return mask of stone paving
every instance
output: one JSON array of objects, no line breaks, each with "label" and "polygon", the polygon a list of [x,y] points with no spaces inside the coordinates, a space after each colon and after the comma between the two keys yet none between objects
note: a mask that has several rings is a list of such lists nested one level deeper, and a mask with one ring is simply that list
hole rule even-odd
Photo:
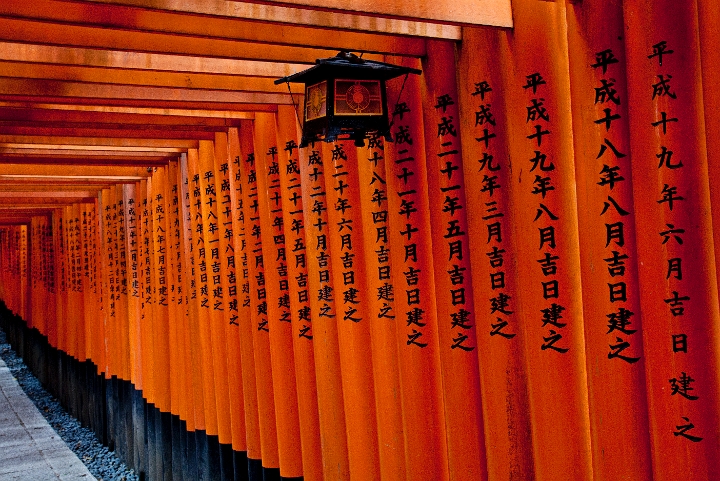
[{"label": "stone paving", "polygon": [[4,362],[0,358],[0,481],[40,481],[73,480],[92,481],[96,480],[78,458],[66,445],[24,393]]}]

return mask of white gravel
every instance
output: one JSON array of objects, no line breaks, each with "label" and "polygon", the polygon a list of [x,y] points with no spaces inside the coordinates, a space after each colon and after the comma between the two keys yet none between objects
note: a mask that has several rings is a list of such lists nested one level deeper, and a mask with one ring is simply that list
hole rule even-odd
[{"label": "white gravel", "polygon": [[82,427],[79,422],[65,411],[54,397],[47,392],[7,342],[6,334],[0,328],[0,357],[5,362],[23,390],[60,437],[87,467],[90,472],[100,481],[138,481],[138,476],[123,463],[119,459],[116,455],[98,441],[93,432],[88,428]]}]

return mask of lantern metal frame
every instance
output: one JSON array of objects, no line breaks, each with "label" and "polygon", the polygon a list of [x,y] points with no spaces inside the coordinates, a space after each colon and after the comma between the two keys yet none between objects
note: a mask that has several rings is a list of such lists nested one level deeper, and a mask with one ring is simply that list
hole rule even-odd
[{"label": "lantern metal frame", "polygon": [[[318,141],[354,140],[356,145],[363,146],[364,140],[372,135],[382,136],[388,141],[392,141],[387,104],[386,81],[403,75],[414,74],[422,74],[420,70],[377,61],[365,60],[352,53],[343,51],[334,57],[316,60],[316,65],[306,70],[275,80],[275,84],[286,83],[305,83],[305,100],[303,108],[303,121],[300,148]],[[314,106],[319,114],[308,119],[308,110]],[[340,112],[337,106],[342,106],[343,96],[347,107],[346,111]],[[338,96],[338,86],[341,82],[343,90]],[[321,86],[324,82],[324,95]],[[370,108],[374,101],[375,109]],[[379,112],[377,106],[378,100],[380,105]]]}]

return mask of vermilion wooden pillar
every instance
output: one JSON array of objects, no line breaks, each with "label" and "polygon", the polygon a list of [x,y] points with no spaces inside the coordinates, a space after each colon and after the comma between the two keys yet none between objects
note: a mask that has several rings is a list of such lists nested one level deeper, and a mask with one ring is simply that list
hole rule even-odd
[{"label": "vermilion wooden pillar", "polygon": [[334,298],[327,296],[334,291],[331,275],[333,264],[330,254],[325,176],[330,174],[331,168],[325,165],[320,144],[299,150],[299,168],[301,173],[302,203],[306,217],[305,244],[307,249],[309,302],[311,311],[316,379],[318,389],[317,394],[322,452],[323,471],[325,481],[350,479],[346,415],[344,411],[344,394],[342,385],[338,331]]},{"label": "vermilion wooden pillar", "polygon": [[[385,161],[388,196],[389,252],[375,253],[383,261],[386,255],[392,256],[391,271],[395,284],[395,310],[398,323],[396,327],[404,429],[406,474],[408,480],[448,480],[447,437],[445,423],[435,296],[436,292],[433,272],[431,230],[428,201],[427,173],[420,93],[420,79],[413,75],[405,80],[401,77],[388,83],[388,99],[401,104],[392,115],[393,127],[391,131],[395,143],[385,145]],[[387,58],[392,62],[414,68],[421,67],[416,60]]]},{"label": "vermilion wooden pillar", "polygon": [[228,135],[224,132],[218,132],[215,136],[214,170],[215,176],[214,182],[217,202],[217,222],[220,252],[221,297],[217,299],[223,302],[224,341],[226,342],[230,423],[233,450],[245,451],[245,436],[241,371],[240,338],[238,334],[239,321],[237,272],[236,267],[239,257],[235,252],[233,223],[232,202],[230,195],[231,186],[229,174],[228,147]]},{"label": "vermilion wooden pillar", "polygon": [[[516,250],[506,253],[506,259],[514,259],[518,267],[517,302],[524,306],[519,320],[525,336],[525,353],[535,472],[536,479],[592,479],[586,364],[580,269],[580,263],[570,96],[570,84],[568,76],[567,35],[564,3],[520,0],[513,3],[515,25],[513,31],[501,35],[501,50],[499,66],[503,72],[503,92],[505,96],[510,158],[513,171],[513,180],[509,185]],[[488,236],[498,238],[500,232],[488,229]]]},{"label": "vermilion wooden pillar", "polygon": [[424,136],[434,269],[440,353],[443,384],[450,479],[462,479],[467,476],[476,479],[487,479],[478,357],[477,323],[471,271],[464,175],[462,160],[458,89],[455,68],[455,45],[451,42],[427,40],[428,55],[423,64],[422,110],[424,115]]},{"label": "vermilion wooden pillar", "polygon": [[335,302],[334,319],[337,325],[340,354],[340,363],[351,479],[379,480],[380,470],[378,448],[373,372],[372,347],[370,338],[368,305],[365,284],[365,269],[362,248],[363,231],[355,226],[361,226],[359,208],[359,187],[357,173],[357,151],[351,142],[322,143],[322,154],[325,172],[325,206],[327,210],[327,240],[332,268],[330,275],[334,291],[327,296],[319,292],[318,297],[326,297]]},{"label": "vermilion wooden pillar", "polygon": [[220,236],[222,231],[218,215],[218,194],[216,190],[215,151],[214,143],[210,141],[200,141],[199,145],[198,182],[201,205],[198,211],[202,217],[202,232],[203,242],[200,248],[204,248],[204,258],[202,254],[198,267],[200,278],[199,288],[200,308],[208,315],[207,334],[212,355],[213,395],[215,399],[219,442],[223,444],[230,444],[232,440],[229,401],[228,370],[227,366],[228,360],[225,336],[225,322],[223,314],[226,294],[222,288],[222,275],[226,275],[221,250]]},{"label": "vermilion wooden pillar", "polygon": [[185,355],[190,368],[188,374],[187,382],[191,385],[191,391],[187,393],[188,401],[192,407],[192,411],[188,413],[188,430],[205,430],[203,355],[198,348],[199,330],[198,320],[199,312],[199,303],[197,299],[196,281],[195,276],[196,268],[194,254],[195,245],[194,226],[192,215],[188,160],[190,152],[180,157],[178,175],[181,197],[181,224],[183,240],[183,261],[186,268],[184,273],[183,286],[185,292],[184,301],[187,311],[184,324],[185,338]]},{"label": "vermilion wooden pillar", "polygon": [[[190,292],[190,302],[194,302],[197,316],[190,319],[191,327],[191,332],[194,336],[195,349],[200,353],[200,364],[202,368],[202,404],[196,407],[196,425],[198,429],[203,430],[209,435],[218,435],[217,416],[217,409],[214,388],[213,358],[209,329],[209,298],[203,293],[202,288],[207,286],[206,278],[202,277],[202,262],[205,262],[205,274],[207,274],[207,250],[202,233],[204,229],[202,211],[202,195],[200,181],[200,169],[197,149],[190,149],[188,153],[188,183],[190,214],[189,226],[191,231],[193,248],[192,253],[194,269],[192,273],[195,283]],[[198,416],[197,407],[202,407],[203,411],[202,417]],[[203,307],[206,297],[208,307]]]},{"label": "vermilion wooden pillar", "polygon": [[693,1],[680,8],[668,1],[629,0],[623,3],[626,35],[627,77],[630,111],[630,145],[633,158],[632,169],[636,216],[641,305],[643,318],[649,412],[654,480],[666,480],[687,477],[700,480],[717,479],[720,474],[720,413],[718,409],[718,302],[710,196],[706,139],[701,66],[697,4]]},{"label": "vermilion wooden pillar", "polygon": [[241,163],[241,174],[243,178],[243,209],[248,255],[248,265],[252,335],[255,370],[255,378],[258,402],[259,429],[262,466],[266,468],[280,468],[277,431],[274,398],[274,382],[271,364],[271,353],[267,309],[268,298],[265,284],[265,267],[263,253],[263,243],[267,240],[262,234],[260,219],[260,204],[257,178],[260,174],[255,158],[265,154],[255,150],[253,128],[252,123],[243,123],[240,129],[240,141],[241,149],[246,156]]},{"label": "vermilion wooden pillar", "polygon": [[521,313],[525,307],[519,301],[517,289],[517,267],[509,255],[516,251],[510,190],[513,179],[508,153],[508,129],[505,105],[507,93],[503,87],[503,72],[497,64],[501,31],[484,28],[464,29],[464,38],[458,52],[459,91],[458,96],[463,164],[466,185],[465,196],[467,205],[469,252],[476,306],[477,338],[488,472],[489,479],[530,479],[533,475],[532,442],[524,351],[525,345]]},{"label": "vermilion wooden pillar", "polygon": [[[594,475],[596,480],[635,479],[651,479],[650,439],[648,435],[647,400],[645,393],[645,358],[642,347],[642,313],[640,308],[635,235],[635,220],[643,217],[635,212],[632,193],[633,177],[630,165],[638,161],[629,145],[628,101],[622,1],[578,4],[568,6],[568,41],[573,113],[573,132],[580,232],[582,282]],[[618,436],[617,428],[624,425],[623,436]],[[611,121],[605,123],[609,111]]]},{"label": "vermilion wooden pillar", "polygon": [[323,480],[323,470],[314,351],[314,347],[310,301],[311,292],[308,285],[308,261],[306,242],[306,217],[303,211],[302,189],[299,162],[298,133],[298,125],[294,108],[287,106],[278,106],[277,121],[277,139],[280,191],[282,196],[283,230],[285,237],[286,260],[290,311],[292,327],[291,336],[297,386],[299,422],[302,451],[303,478],[308,481]]},{"label": "vermilion wooden pillar", "polygon": [[289,300],[289,281],[287,267],[288,257],[284,229],[283,206],[279,172],[280,166],[277,139],[275,114],[257,112],[254,124],[255,165],[257,180],[258,221],[262,235],[262,251],[254,253],[263,257],[264,279],[258,288],[264,290],[269,334],[276,425],[281,477],[302,477],[302,460],[294,359],[292,349],[293,331]]},{"label": "vermilion wooden pillar", "polygon": [[238,333],[241,357],[243,398],[244,404],[245,449],[249,459],[259,460],[261,456],[258,411],[258,398],[256,385],[255,364],[253,350],[253,328],[250,304],[250,284],[248,248],[247,240],[249,236],[246,226],[245,212],[243,206],[244,199],[243,194],[246,185],[243,181],[243,173],[241,166],[245,161],[244,154],[240,144],[239,129],[231,128],[228,133],[229,165],[229,175],[231,187],[230,193],[233,209],[232,225],[234,234],[234,250],[236,258],[236,269],[238,280]]},{"label": "vermilion wooden pillar", "polygon": [[379,137],[367,140],[367,146],[357,148],[357,172],[359,188],[359,200],[360,220],[363,226],[363,243],[369,320],[372,351],[379,454],[382,479],[405,479],[405,437],[403,431],[402,395],[398,365],[397,324],[402,322],[395,308],[395,299],[398,294],[392,274],[390,252],[390,232],[388,224],[388,185],[385,160],[384,138]]}]

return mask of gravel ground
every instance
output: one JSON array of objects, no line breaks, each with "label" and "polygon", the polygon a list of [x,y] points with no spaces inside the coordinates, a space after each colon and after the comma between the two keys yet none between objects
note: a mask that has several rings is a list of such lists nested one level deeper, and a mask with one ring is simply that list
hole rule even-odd
[{"label": "gravel ground", "polygon": [[101,481],[138,481],[138,476],[124,464],[120,461],[118,457],[99,442],[91,430],[81,426],[79,422],[65,411],[56,399],[46,391],[7,342],[6,334],[0,328],[0,357],[5,362],[23,390],[62,439],[87,467],[91,474]]}]

